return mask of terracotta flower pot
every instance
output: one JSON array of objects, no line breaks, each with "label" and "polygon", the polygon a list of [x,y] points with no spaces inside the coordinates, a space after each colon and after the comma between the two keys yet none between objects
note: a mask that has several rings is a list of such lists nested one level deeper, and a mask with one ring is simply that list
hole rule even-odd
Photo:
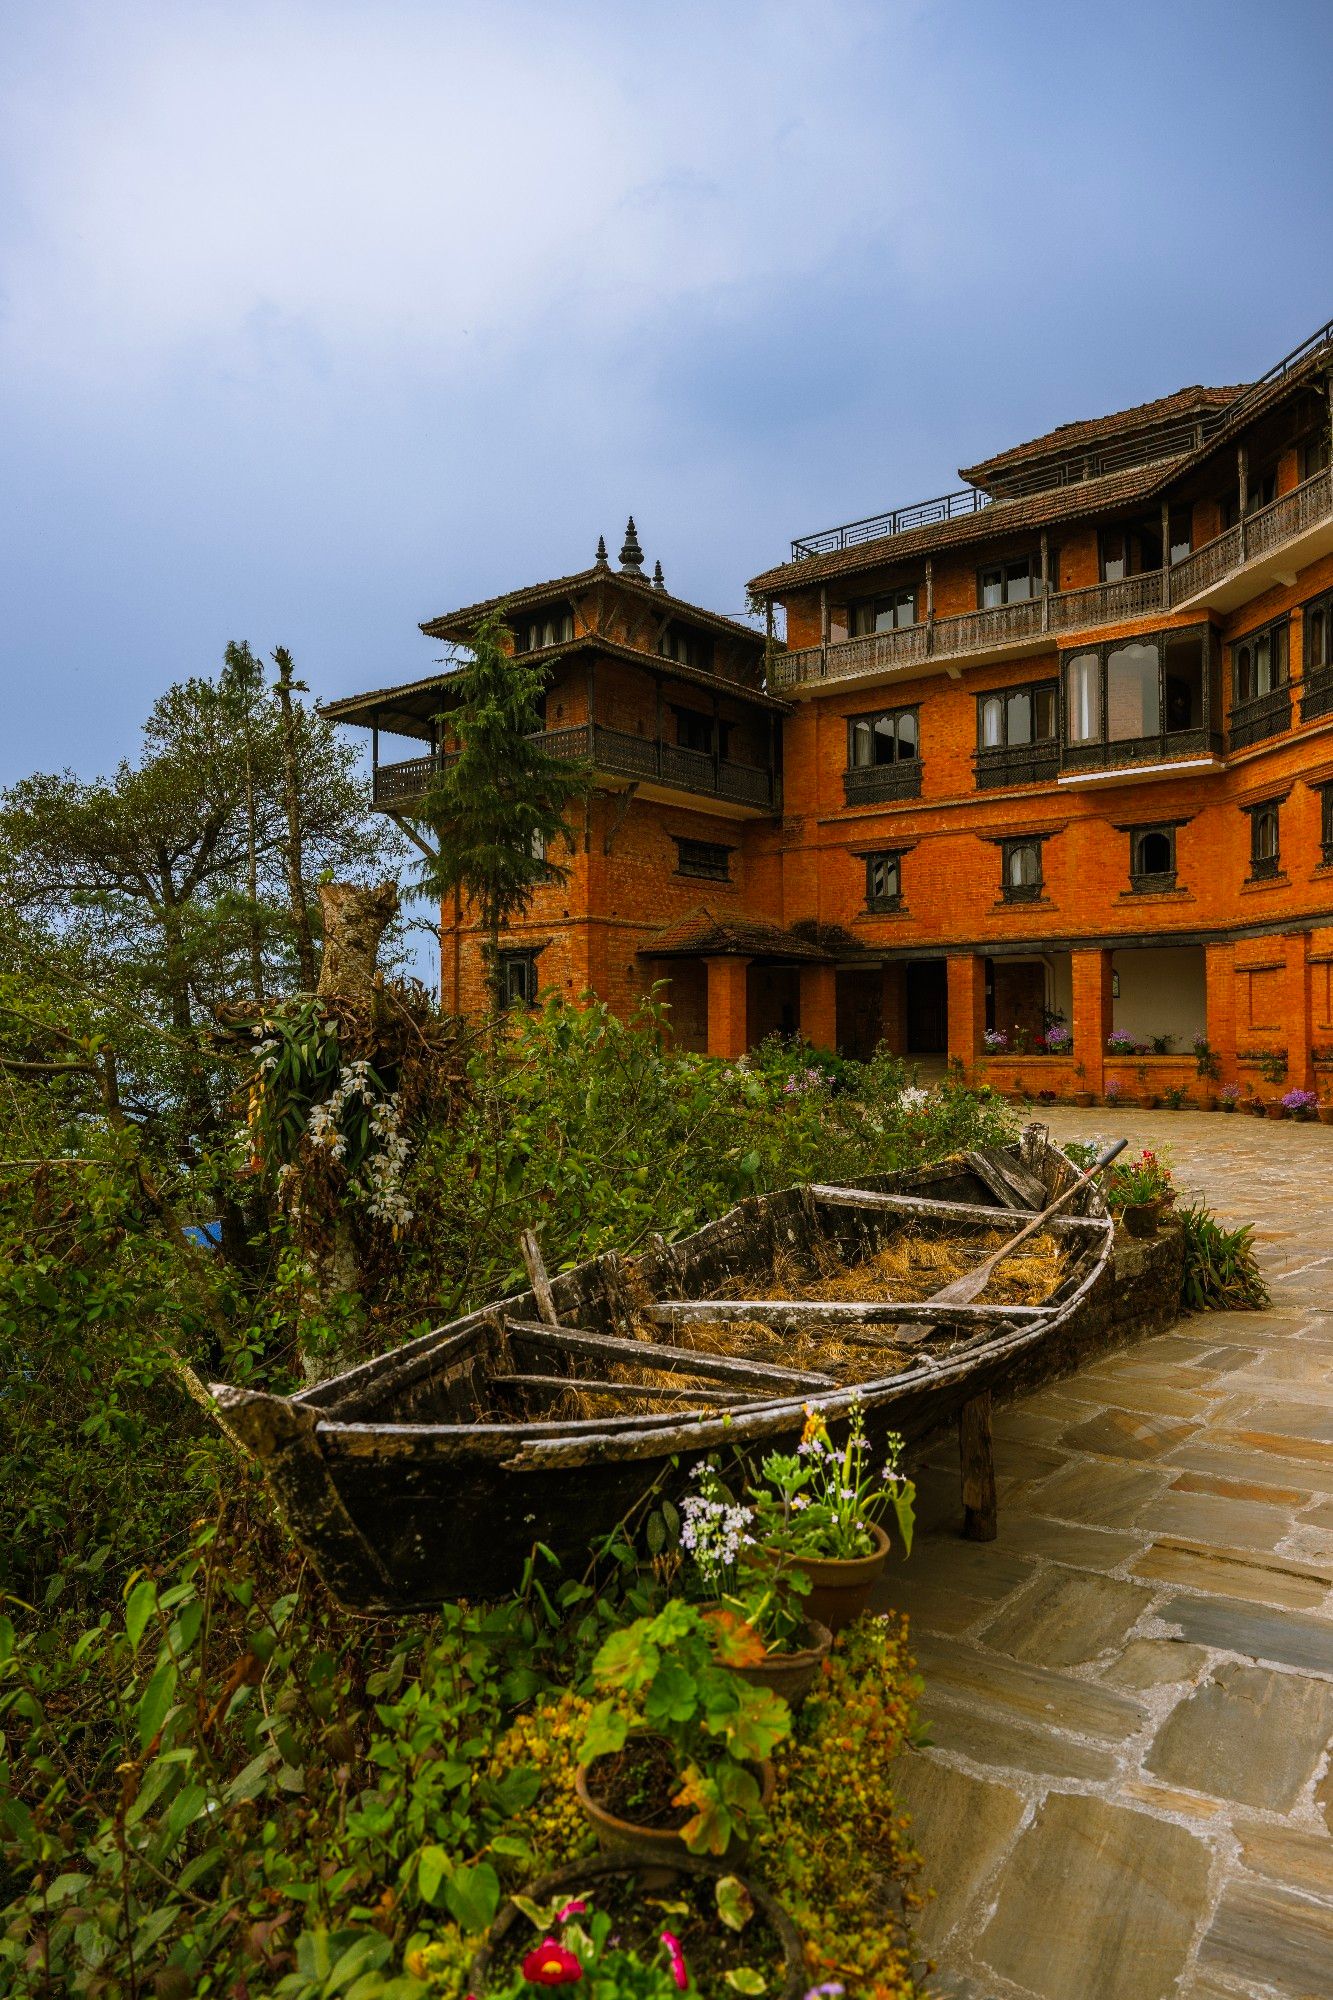
[{"label": "terracotta flower pot", "polygon": [[[668,1863],[689,1853],[679,1829],[649,1827],[619,1817],[600,1804],[592,1795],[588,1783],[589,1766],[580,1765],[576,1769],[575,1787],[579,1805],[595,1831],[599,1846],[605,1854]],[[776,1775],[772,1762],[765,1760],[751,1767],[759,1783],[761,1807],[766,1810],[775,1795]],[[733,1836],[728,1854],[747,1852],[747,1843]],[[631,1732],[628,1742],[654,1733],[646,1731]]]},{"label": "terracotta flower pot", "polygon": [[1224,1099],[1220,1101],[1220,1110],[1224,1113],[1234,1113],[1237,1107],[1234,1100]]},{"label": "terracotta flower pot", "polygon": [[1156,1093],[1146,1092],[1141,1101],[1144,1108],[1149,1109],[1154,1109],[1159,1107],[1161,1101],[1159,1096]]},{"label": "terracotta flower pot", "polygon": [[1264,1102],[1260,1099],[1256,1099],[1247,1107],[1255,1117],[1264,1117],[1266,1114],[1266,1108]]},{"label": "terracotta flower pot", "polygon": [[1124,1223],[1129,1234],[1137,1239],[1157,1235],[1161,1216],[1169,1208],[1174,1197],[1168,1194],[1159,1196],[1146,1203],[1127,1205],[1122,1212]]},{"label": "terracotta flower pot", "polygon": [[1081,1091],[1074,1094],[1072,1102],[1079,1108],[1089,1108],[1093,1106],[1095,1099],[1093,1092]]},{"label": "terracotta flower pot", "polygon": [[1279,1100],[1270,1100],[1265,1107],[1265,1114],[1269,1119],[1278,1120],[1284,1119],[1287,1114],[1285,1105]]},{"label": "terracotta flower pot", "polygon": [[[670,1887],[672,1878],[692,1877],[715,1880],[738,1873],[725,1857],[721,1862],[682,1851],[648,1871],[615,1856],[585,1858],[548,1874],[526,1888],[526,1897],[542,1905],[560,1896],[586,1890],[596,1906],[599,1887],[627,1875],[635,1891],[657,1893]],[[809,1988],[801,1939],[785,1910],[761,1883],[741,1876],[755,1908],[779,1941],[783,1955],[782,1964],[772,1972],[768,1990],[779,2000],[800,2000]],[[497,1948],[516,1928],[525,1942],[527,1919],[512,1900],[502,1907],[470,1966],[470,1988],[483,2000]]]},{"label": "terracotta flower pot", "polygon": [[861,1615],[885,1566],[891,1545],[887,1533],[876,1524],[869,1531],[875,1543],[875,1550],[867,1556],[849,1559],[817,1558],[802,1554],[794,1559],[811,1584],[811,1589],[803,1600],[807,1619],[821,1623],[833,1633],[839,1632]]},{"label": "terracotta flower pot", "polygon": [[1333,1125],[1333,1103],[1321,1104],[1317,1107],[1317,1115],[1320,1122],[1326,1125]]},{"label": "terracotta flower pot", "polygon": [[793,1710],[800,1708],[832,1646],[833,1633],[827,1625],[810,1618],[807,1622],[807,1634],[810,1644],[801,1650],[766,1654],[765,1659],[752,1666],[734,1669],[749,1685],[770,1690],[784,1699]]}]

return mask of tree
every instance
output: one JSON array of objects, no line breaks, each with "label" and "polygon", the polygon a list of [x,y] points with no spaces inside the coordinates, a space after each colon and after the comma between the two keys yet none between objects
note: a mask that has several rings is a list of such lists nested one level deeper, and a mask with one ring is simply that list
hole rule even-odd
[{"label": "tree", "polygon": [[100,990],[170,1029],[183,1059],[159,1086],[185,1106],[187,1128],[197,1135],[216,1122],[203,1067],[185,1053],[216,1005],[286,988],[313,968],[308,913],[320,872],[381,876],[401,851],[398,835],[370,816],[367,788],[355,771],[355,751],[295,695],[288,657],[283,695],[266,685],[262,667],[247,645],[231,645],[217,678],[193,677],[166,690],[148,714],[139,759],[122,763],[112,777],[83,782],[72,773],[35,774],[0,796],[0,904],[46,935],[53,957],[76,957]]},{"label": "tree", "polygon": [[487,979],[493,1012],[500,1010],[499,940],[501,929],[525,912],[538,886],[566,881],[570,870],[551,855],[554,842],[569,839],[564,813],[592,787],[592,773],[587,763],[551,755],[537,739],[542,727],[539,704],[549,669],[526,664],[506,648],[507,629],[500,610],[481,621],[472,640],[472,658],[457,675],[458,701],[442,719],[458,748],[445,758],[418,811],[412,815],[433,830],[437,849],[417,867],[413,887],[439,902],[461,890],[475,905],[486,941]]}]

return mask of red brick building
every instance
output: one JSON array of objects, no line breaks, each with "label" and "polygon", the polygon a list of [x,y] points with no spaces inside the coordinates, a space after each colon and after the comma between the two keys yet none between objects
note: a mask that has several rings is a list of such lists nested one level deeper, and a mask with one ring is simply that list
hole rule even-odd
[{"label": "red brick building", "polygon": [[[1333,1026],[1333,323],[1253,385],[1193,390],[1055,431],[963,470],[964,490],[805,538],[750,587],[770,607],[769,638],[675,598],[645,576],[632,524],[620,561],[511,593],[505,601],[519,646],[552,664],[544,721],[563,747],[592,757],[599,789],[578,816],[570,881],[538,894],[525,924],[505,940],[511,991],[595,989],[619,1008],[665,977],[681,1042],[731,1056],[775,1026],[863,1055],[882,1039],[905,1055],[951,1056],[1006,1083],[1041,1078],[1094,1091],[1195,1084],[1194,1037],[1207,1036],[1228,1080],[1256,1079],[1260,1051],[1285,1051],[1289,1085],[1309,1086]],[[328,714],[432,742],[448,680],[439,677],[329,705]],[[481,960],[466,910],[444,912],[444,1004],[481,1005]],[[376,765],[378,803],[409,803],[430,769],[427,757]],[[425,624],[426,634],[465,643],[482,605]],[[1062,1059],[1014,1055],[1054,1026],[1073,1035]],[[1106,1049],[1114,1031],[1173,1052],[1125,1059]],[[1009,1051],[986,1060],[985,1031],[1008,1035]],[[776,605],[786,610],[786,646],[771,639]]]}]

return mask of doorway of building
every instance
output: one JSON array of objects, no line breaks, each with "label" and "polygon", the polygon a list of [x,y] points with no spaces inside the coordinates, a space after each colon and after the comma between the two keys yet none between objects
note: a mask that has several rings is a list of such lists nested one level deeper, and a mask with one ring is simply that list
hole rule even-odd
[{"label": "doorway of building", "polygon": [[906,967],[906,1047],[908,1055],[945,1054],[948,1046],[947,968],[945,959],[909,961]]}]

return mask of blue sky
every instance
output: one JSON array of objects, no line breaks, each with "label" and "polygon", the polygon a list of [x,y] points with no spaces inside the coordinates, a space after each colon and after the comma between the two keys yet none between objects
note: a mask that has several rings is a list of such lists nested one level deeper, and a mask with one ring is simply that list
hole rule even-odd
[{"label": "blue sky", "polygon": [[1196,382],[1229,383],[1261,371],[1333,312],[1328,260],[1333,150],[1323,103],[1333,57],[1333,11],[1324,4],[1122,0],[1117,9],[1031,0],[740,0],[630,7],[562,0],[432,0],[103,0],[0,3],[0,638],[5,692],[0,781],[67,764],[90,776],[133,749],[147,704],[172,678],[217,667],[228,638],[290,645],[311,688],[328,697],[428,672],[434,654],[415,622],[459,603],[583,566],[602,531],[616,550],[627,511],[676,592],[738,612],[746,577],[783,555],[791,535],[950,488],[957,466],[1037,432]]}]

